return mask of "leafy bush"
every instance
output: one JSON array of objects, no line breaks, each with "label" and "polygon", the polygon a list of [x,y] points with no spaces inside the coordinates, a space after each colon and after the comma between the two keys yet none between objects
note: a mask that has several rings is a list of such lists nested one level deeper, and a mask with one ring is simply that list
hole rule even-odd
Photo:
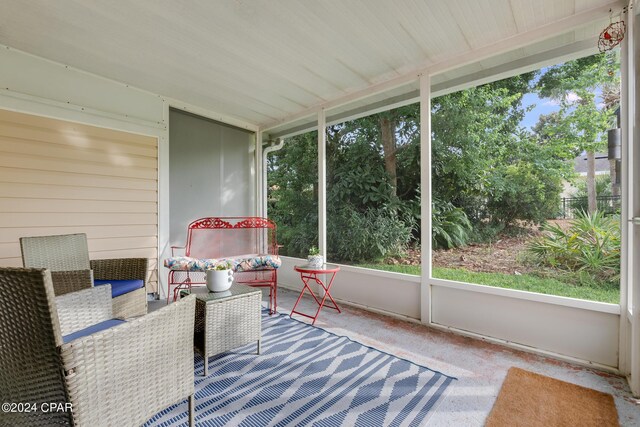
[{"label": "leafy bush", "polygon": [[620,270],[620,249],[621,239],[619,217],[607,216],[598,211],[591,215],[583,213],[579,214],[566,231],[558,225],[545,224],[542,228],[544,235],[534,240],[529,244],[528,249],[540,263],[554,268],[577,273],[583,284],[592,279],[600,283],[615,283],[619,280]]},{"label": "leafy bush", "polygon": [[505,231],[506,227],[504,223],[493,221],[480,221],[472,223],[473,228],[469,234],[468,242],[479,243],[490,243],[499,239],[503,232]]},{"label": "leafy bush", "polygon": [[317,214],[305,215],[300,222],[294,222],[287,223],[277,215],[272,215],[278,226],[278,243],[283,247],[278,251],[282,255],[301,258],[306,258],[310,247],[318,244],[318,227]]},{"label": "leafy bush", "polygon": [[455,247],[461,246],[467,243],[472,226],[467,216],[463,210],[455,207],[452,203],[439,200],[434,198],[432,205],[432,244],[434,249],[443,248],[449,249]]},{"label": "leafy bush", "polygon": [[317,164],[317,131],[294,136],[284,146],[282,150],[277,151],[268,157],[268,195],[268,211],[270,218],[274,220],[278,226],[277,235],[279,244],[283,245],[279,253],[283,255],[302,258],[306,258],[309,248],[314,245],[318,246],[318,235]]},{"label": "leafy bush", "polygon": [[[612,196],[611,179],[608,174],[606,175],[600,175],[596,176],[596,192],[598,196]],[[588,197],[587,192],[586,183],[586,179],[578,179],[575,184],[576,192],[570,197],[580,198],[584,198]]]},{"label": "leafy bush", "polygon": [[331,243],[328,248],[328,259],[335,262],[358,262],[374,260],[400,253],[405,249],[411,237],[412,228],[407,222],[400,219],[395,211],[383,208],[369,209],[365,213],[359,212],[349,205],[346,205],[328,214],[327,240]]},{"label": "leafy bush", "polygon": [[358,210],[363,211],[371,207],[377,208],[390,202],[392,193],[389,178],[384,168],[384,163],[375,146],[362,138],[357,138],[356,142],[345,147],[339,153],[335,153],[328,161],[328,177],[327,181],[328,191],[327,195],[328,205],[339,204],[348,204]]},{"label": "leafy bush", "polygon": [[548,172],[532,163],[521,161],[501,168],[496,174],[494,180],[494,194],[488,203],[488,207],[494,220],[508,225],[513,223],[517,220],[538,224],[557,215],[560,203],[559,195],[562,188],[560,176]]}]

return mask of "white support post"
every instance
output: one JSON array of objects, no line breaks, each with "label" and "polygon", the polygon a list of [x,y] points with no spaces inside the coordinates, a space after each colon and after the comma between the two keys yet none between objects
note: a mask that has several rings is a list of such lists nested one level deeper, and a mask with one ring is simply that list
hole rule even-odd
[{"label": "white support post", "polygon": [[[158,221],[158,255],[157,266],[163,265],[163,259],[171,256],[171,246],[170,199],[170,178],[169,171],[170,167],[169,156],[169,143],[168,130],[166,134],[158,137]],[[158,287],[156,293],[160,299],[165,299],[167,290],[167,276],[162,268],[158,268],[157,275],[157,283]],[[169,111],[167,105],[164,112],[167,118]]]},{"label": "white support post", "polygon": [[621,111],[626,119],[622,122],[623,130],[623,138],[626,129],[626,142],[628,146],[629,156],[628,160],[627,189],[628,207],[626,219],[630,230],[627,234],[629,241],[626,255],[629,266],[627,279],[628,305],[622,316],[626,317],[630,311],[631,322],[630,357],[628,361],[631,391],[636,396],[640,396],[640,267],[638,263],[640,256],[640,225],[636,221],[640,216],[640,186],[637,182],[640,168],[640,151],[638,147],[640,140],[638,124],[640,120],[640,110],[636,104],[640,96],[640,85],[637,68],[640,55],[640,32],[637,26],[639,21],[638,8],[640,2],[635,1],[634,8],[627,11],[626,18],[627,23],[626,48],[623,53],[626,57],[626,75],[621,76],[626,83],[621,91],[626,100]]},{"label": "white support post", "polygon": [[[629,293],[631,289],[631,281],[633,266],[628,257],[633,253],[633,224],[627,220],[633,217],[632,206],[633,195],[630,186],[632,182],[633,172],[632,165],[633,147],[629,142],[629,59],[629,37],[625,37],[621,45],[620,71],[621,75],[620,102],[621,154],[621,231],[621,265],[620,288],[620,320],[618,368],[624,374],[630,374],[630,360],[631,352],[629,339]],[[624,19],[628,23],[629,14]]]},{"label": "white support post", "polygon": [[431,226],[432,228],[431,213],[431,105],[430,75],[425,73],[419,76],[420,90],[420,144],[421,198],[421,273],[420,304],[421,322],[425,324],[431,324],[431,288],[430,281],[431,275],[432,249]]},{"label": "white support post", "polygon": [[[627,34],[621,45],[621,103],[622,161],[621,187],[622,201],[621,230],[622,239],[621,256],[621,284],[619,352],[619,370],[627,376],[632,393],[636,396],[640,396],[640,267],[637,261],[640,256],[640,224],[633,220],[640,217],[640,187],[636,182],[640,165],[640,152],[637,148],[639,143],[638,126],[640,109],[636,109],[636,101],[640,96],[637,72],[638,45],[640,47],[640,35],[637,30],[638,17],[634,8],[627,11],[624,17],[627,27]],[[636,8],[640,2],[636,1]]]},{"label": "white support post", "polygon": [[255,131],[255,198],[256,196],[255,204],[256,216],[262,217],[266,216],[266,211],[264,207],[266,203],[266,193],[263,192],[267,182],[263,182],[263,168],[266,167],[263,163],[262,134],[262,130]]},{"label": "white support post", "polygon": [[326,117],[324,109],[318,110],[318,247],[321,255],[326,259],[327,254],[326,223],[326,192],[327,188],[326,181]]},{"label": "white support post", "polygon": [[633,226],[627,219],[633,216],[630,209],[631,194],[629,190],[629,176],[633,171],[629,168],[632,163],[629,158],[633,148],[629,145],[628,120],[628,63],[628,39],[624,39],[621,46],[621,59],[620,63],[621,81],[620,113],[621,141],[621,169],[620,173],[621,191],[621,254],[620,265],[621,269],[620,282],[620,329],[619,336],[618,369],[625,374],[630,374],[629,360],[630,356],[630,349],[628,339],[628,331],[629,327],[628,314],[629,293],[631,285],[630,280],[632,267],[628,257],[632,253],[631,248]]}]

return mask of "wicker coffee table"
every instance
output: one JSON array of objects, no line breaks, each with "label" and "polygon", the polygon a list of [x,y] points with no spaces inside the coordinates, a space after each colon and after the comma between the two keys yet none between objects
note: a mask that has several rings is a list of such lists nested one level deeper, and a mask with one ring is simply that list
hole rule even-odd
[{"label": "wicker coffee table", "polygon": [[247,286],[234,284],[227,292],[209,292],[206,287],[194,287],[191,292],[196,295],[194,343],[195,348],[204,358],[204,376],[208,376],[208,357],[257,341],[257,353],[260,354],[261,329],[261,304],[262,294],[261,290]]}]

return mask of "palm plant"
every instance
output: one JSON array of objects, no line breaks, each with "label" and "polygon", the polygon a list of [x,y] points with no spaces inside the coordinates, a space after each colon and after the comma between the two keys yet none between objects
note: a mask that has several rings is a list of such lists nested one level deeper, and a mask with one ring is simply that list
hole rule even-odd
[{"label": "palm plant", "polygon": [[472,226],[465,212],[461,209],[455,207],[452,203],[439,200],[434,198],[432,205],[432,240],[434,248],[443,248],[448,249],[464,245],[468,240]]},{"label": "palm plant", "polygon": [[603,212],[597,211],[591,214],[582,211],[566,230],[556,224],[546,224],[542,227],[543,235],[530,243],[528,249],[537,259],[540,263],[558,269],[590,276],[600,282],[615,282],[619,279],[620,271],[620,245],[621,241],[619,217],[613,216],[606,216]]}]

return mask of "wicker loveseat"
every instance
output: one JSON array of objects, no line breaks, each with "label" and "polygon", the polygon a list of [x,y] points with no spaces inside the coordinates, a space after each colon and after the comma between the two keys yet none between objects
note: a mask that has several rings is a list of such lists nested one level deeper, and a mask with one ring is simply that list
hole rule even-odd
[{"label": "wicker loveseat", "polygon": [[62,295],[66,293],[101,285],[111,284],[113,311],[115,317],[127,318],[145,315],[147,311],[146,279],[148,271],[148,260],[144,258],[130,258],[90,260],[86,233],[61,235],[28,237],[20,238],[21,248],[24,268],[46,268],[51,271],[55,295]]},{"label": "wicker loveseat", "polygon": [[[110,286],[96,287],[55,297],[49,271],[42,269],[0,268],[0,402],[29,403],[29,410],[4,411],[0,416],[0,426],[66,425],[85,426],[139,426],[164,408],[188,399],[191,426],[193,422],[194,373],[193,368],[193,338],[195,298],[189,297],[147,315],[92,333],[90,325],[107,321],[112,317]],[[160,374],[155,370],[159,366],[172,366]]]}]

